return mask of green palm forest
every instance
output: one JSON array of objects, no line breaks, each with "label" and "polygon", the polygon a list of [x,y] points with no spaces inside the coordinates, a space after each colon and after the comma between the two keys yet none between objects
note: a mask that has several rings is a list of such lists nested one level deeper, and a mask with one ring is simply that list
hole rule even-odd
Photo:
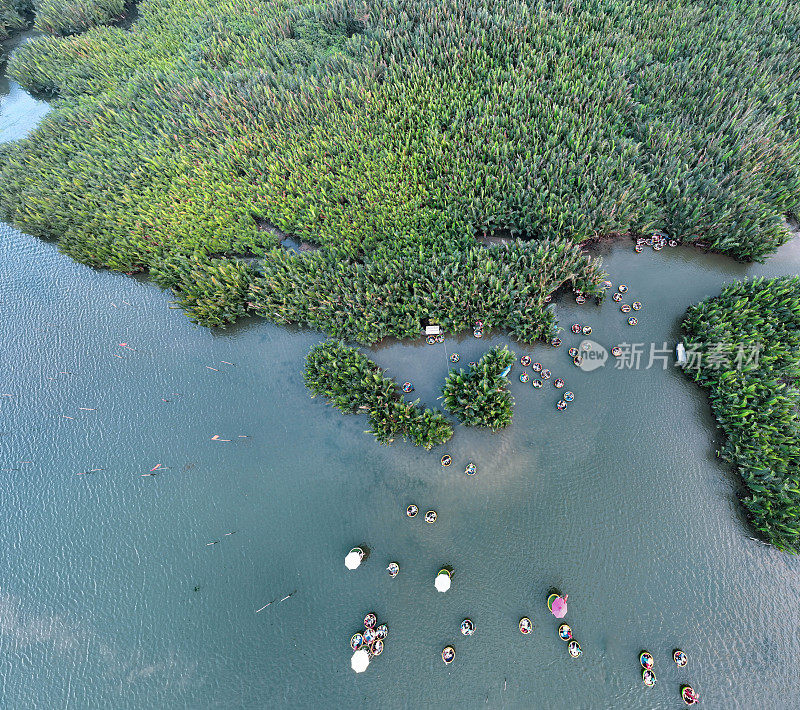
[{"label": "green palm forest", "polygon": [[444,385],[442,397],[445,409],[455,415],[461,423],[467,426],[488,427],[495,431],[506,427],[511,423],[513,412],[513,399],[507,389],[509,382],[502,373],[515,361],[515,354],[504,347],[498,346],[482,356],[480,360],[466,370],[451,370]]},{"label": "green palm forest", "polygon": [[800,395],[797,384],[800,373],[800,278],[786,277],[766,281],[761,279],[727,286],[720,296],[706,300],[688,310],[683,326],[688,351],[700,353],[695,368],[689,360],[685,372],[709,392],[712,408],[725,440],[719,455],[735,466],[746,488],[742,500],[752,524],[762,537],[780,549],[795,553],[800,552],[800,422],[798,418]]},{"label": "green palm forest", "polygon": [[[33,12],[33,7],[29,0],[0,0],[0,41],[3,41],[22,30],[27,26],[28,22],[27,18],[29,14]],[[0,48],[0,61],[4,60],[4,54],[2,48]]]},{"label": "green palm forest", "polygon": [[112,24],[124,18],[128,7],[125,0],[0,0],[0,42],[25,29],[32,23],[37,30],[59,36],[77,34],[95,26]]},{"label": "green palm forest", "polygon": [[[788,237],[784,214],[797,212],[800,189],[799,4],[788,0],[653,3],[641,1],[390,0],[317,2],[210,0],[142,0],[132,27],[103,26],[120,10],[111,0],[77,0],[61,4],[87,16],[77,34],[39,22],[55,34],[24,43],[9,61],[9,74],[28,88],[55,96],[55,108],[30,138],[0,150],[0,213],[31,234],[58,240],[64,252],[84,263],[129,272],[151,272],[163,286],[173,288],[194,320],[220,326],[252,310],[281,322],[297,319],[337,334],[360,336],[361,325],[344,326],[331,308],[326,279],[340,267],[367,298],[383,286],[380,264],[412,259],[425,282],[447,283],[436,270],[446,264],[509,258],[474,252],[483,235],[581,243],[597,236],[663,230],[673,237],[746,259],[763,259]],[[402,306],[377,304],[378,331],[403,335],[410,317]],[[284,234],[320,247],[319,282],[308,284],[315,260],[283,252],[280,241]],[[507,312],[497,322],[518,319],[519,294],[509,292],[507,305],[494,304],[499,291],[489,291],[476,311]],[[460,313],[427,314],[459,321]],[[469,281],[449,283],[466,294]],[[464,278],[464,270],[454,266],[453,278]]]},{"label": "green palm forest", "polygon": [[126,11],[126,0],[35,0],[35,28],[56,35],[68,35],[77,34],[93,27],[111,24],[122,19]]},{"label": "green palm forest", "polygon": [[[282,249],[274,250],[250,285],[247,304],[257,313],[281,323],[300,322],[364,344],[374,343],[389,335],[414,338],[420,335],[423,322],[434,322],[450,333],[471,328],[476,320],[482,320],[487,328],[505,328],[519,340],[549,339],[557,330],[554,316],[546,301],[551,293],[567,285],[589,295],[602,296],[602,269],[576,246],[562,239],[523,244],[519,239],[514,244],[488,249],[476,245],[444,250],[431,246],[411,246],[401,249],[387,249],[380,245],[359,261],[342,260],[327,251],[307,252],[295,256]],[[180,292],[191,292],[191,279]],[[185,304],[191,311],[196,305],[192,302]]]},{"label": "green palm forest", "polygon": [[440,412],[420,408],[418,399],[411,403],[405,401],[395,381],[384,376],[378,366],[363,354],[339,341],[329,340],[312,347],[306,358],[304,380],[313,396],[323,395],[338,409],[345,414],[367,412],[372,433],[381,444],[388,444],[400,437],[408,439],[415,445],[429,449],[450,439],[453,433],[452,425]]}]

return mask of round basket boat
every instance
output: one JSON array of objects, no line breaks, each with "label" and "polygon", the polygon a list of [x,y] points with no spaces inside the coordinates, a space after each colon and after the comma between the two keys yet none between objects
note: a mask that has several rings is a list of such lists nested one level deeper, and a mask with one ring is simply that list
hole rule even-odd
[{"label": "round basket boat", "polygon": [[576,356],[573,360],[573,364],[576,366],[580,366],[581,365],[583,361],[581,356]]},{"label": "round basket boat", "polygon": [[652,669],[654,664],[654,660],[652,655],[647,651],[643,651],[640,653],[639,660],[642,668],[647,669]]},{"label": "round basket boat", "polygon": [[369,627],[364,630],[363,637],[364,645],[370,646],[377,638],[376,633],[374,629]]},{"label": "round basket boat", "polygon": [[579,643],[575,640],[571,640],[568,645],[568,651],[570,656],[574,658],[579,658],[582,654],[582,650]]},{"label": "round basket boat", "polygon": [[612,297],[613,302],[617,302],[621,301],[623,297],[621,293],[614,293]]},{"label": "round basket boat", "polygon": [[687,685],[681,686],[681,696],[685,704],[689,706],[693,706],[699,702],[699,697],[692,687]]},{"label": "round basket boat", "polygon": [[555,388],[562,388],[566,385],[565,384],[564,380],[561,378],[556,378],[553,383]]},{"label": "round basket boat", "polygon": [[474,462],[469,462],[465,470],[465,474],[470,476],[475,474],[477,470],[476,464],[472,463]]},{"label": "round basket boat", "polygon": [[460,628],[462,635],[469,636],[473,635],[475,631],[475,624],[471,619],[467,618],[462,621]]},{"label": "round basket boat", "polygon": [[450,455],[446,454],[441,457],[441,465],[445,467],[449,466],[452,462],[452,459]]},{"label": "round basket boat", "polygon": [[415,517],[419,511],[418,506],[414,505],[416,504],[412,504],[407,507],[406,512],[407,516],[411,518]]},{"label": "round basket boat", "polygon": [[460,358],[459,354],[457,353],[453,353],[449,356],[450,362],[455,363],[459,362]]},{"label": "round basket boat", "polygon": [[528,367],[531,363],[531,357],[528,355],[523,355],[520,359],[520,364],[524,367]]},{"label": "round basket boat", "polygon": [[592,346],[591,342],[587,341],[583,341],[580,345],[580,350],[583,351],[587,352],[592,349],[591,348]]},{"label": "round basket boat", "polygon": [[376,634],[376,638],[380,640],[384,640],[388,634],[388,627],[386,624],[382,624],[377,626],[375,630]]},{"label": "round basket boat", "polygon": [[571,331],[576,334],[580,333],[582,329],[580,325],[576,323],[571,326]]},{"label": "round basket boat", "polygon": [[440,334],[436,336],[436,342],[439,343],[443,343],[444,341],[444,336]]},{"label": "round basket boat", "polygon": [[424,519],[426,523],[433,524],[437,520],[437,514],[435,510],[430,510],[426,512]]},{"label": "round basket boat", "polygon": [[643,248],[641,245],[637,244],[634,248],[635,252],[638,253],[642,253],[643,249]]},{"label": "round basket boat", "polygon": [[384,648],[384,643],[381,639],[377,639],[370,645],[370,651],[373,656],[378,656],[383,652]]},{"label": "round basket boat", "polygon": [[568,353],[570,357],[574,358],[575,357],[579,354],[579,352],[577,348],[574,347],[569,349]]},{"label": "round basket boat", "polygon": [[627,304],[622,304],[620,307],[621,312],[625,313],[629,313],[631,310],[631,306]]},{"label": "round basket boat", "polygon": [[552,373],[549,369],[545,369],[541,371],[541,378],[545,380],[549,379],[550,378]]},{"label": "round basket boat", "polygon": [[613,286],[612,282],[608,280],[606,280],[602,282],[601,286],[605,289],[612,288]]},{"label": "round basket boat", "polygon": [[555,600],[560,597],[560,593],[555,593],[550,594],[547,599],[547,606],[550,611],[552,611],[552,605]]},{"label": "round basket boat", "polygon": [[542,370],[542,366],[539,362],[534,362],[531,367],[534,372],[541,372]]},{"label": "round basket boat", "polygon": [[564,411],[567,407],[567,402],[563,400],[559,400],[559,401],[556,406],[559,411]]},{"label": "round basket boat", "polygon": [[387,571],[390,577],[392,578],[396,577],[399,572],[399,565],[395,562],[391,562],[387,567]]},{"label": "round basket boat", "polygon": [[568,403],[574,401],[574,393],[570,391],[566,391],[563,395],[563,399]]},{"label": "round basket boat", "polygon": [[650,669],[642,669],[642,677],[644,685],[648,687],[652,687],[656,684],[657,680],[654,672]]},{"label": "round basket boat", "polygon": [[676,247],[678,246],[678,242],[676,240],[672,239],[668,241],[668,243],[670,247]]},{"label": "round basket boat", "polygon": [[350,646],[353,651],[358,650],[364,643],[363,639],[363,635],[360,633],[356,633],[351,637],[350,642]]},{"label": "round basket boat", "polygon": [[455,650],[452,646],[448,646],[443,649],[441,654],[444,662],[447,665],[451,664],[454,660],[455,656]]},{"label": "round basket boat", "polygon": [[638,319],[634,317],[629,317],[627,323],[631,326],[636,326],[638,323]]},{"label": "round basket boat", "polygon": [[436,342],[436,337],[432,335],[426,336],[426,340],[427,344],[435,344]]},{"label": "round basket boat", "polygon": [[469,367],[473,367],[478,363],[474,362],[470,362],[468,363]]},{"label": "round basket boat", "polygon": [[623,293],[621,294],[627,293],[628,289],[627,285],[623,284],[620,284],[618,288],[619,293]]},{"label": "round basket boat", "polygon": [[633,310],[636,311],[640,310],[642,306],[641,302],[635,301],[632,305]]},{"label": "round basket boat", "polygon": [[620,357],[622,353],[622,349],[618,346],[614,346],[611,350],[611,354],[615,357]]},{"label": "round basket boat", "polygon": [[374,613],[370,613],[365,616],[364,621],[364,626],[368,629],[372,629],[376,626],[377,622],[377,618]]},{"label": "round basket boat", "polygon": [[559,347],[562,345],[562,341],[560,338],[556,337],[551,340],[551,346],[554,347]]},{"label": "round basket boat", "polygon": [[526,372],[522,372],[519,377],[521,383],[526,383],[529,381],[529,374]]},{"label": "round basket boat", "polygon": [[405,393],[409,393],[414,391],[414,387],[412,383],[408,381],[403,383],[402,387],[402,391]]},{"label": "round basket boat", "polygon": [[686,654],[680,649],[675,649],[673,652],[673,659],[676,665],[681,668],[686,666],[688,662],[688,658]]},{"label": "round basket boat", "polygon": [[543,385],[543,381],[539,379],[537,379],[532,381],[532,386],[535,388],[541,388]]},{"label": "round basket boat", "polygon": [[522,617],[519,621],[518,626],[519,630],[523,635],[527,635],[531,633],[533,629],[533,622],[527,617]]},{"label": "round basket boat", "polygon": [[585,304],[586,300],[584,296],[582,295],[578,295],[580,296],[576,296],[576,304],[581,305]]},{"label": "round basket boat", "polygon": [[663,248],[663,244],[659,243],[658,244],[654,244],[653,247],[654,250],[657,251],[661,250]]},{"label": "round basket boat", "polygon": [[473,336],[476,338],[482,338],[484,332],[480,329],[475,329],[473,332]]},{"label": "round basket boat", "polygon": [[570,626],[566,624],[561,624],[558,629],[558,633],[560,638],[565,641],[570,641],[572,638],[572,631]]},{"label": "round basket boat", "polygon": [[588,325],[587,325],[583,327],[582,331],[583,335],[588,335],[592,333],[592,327]]}]

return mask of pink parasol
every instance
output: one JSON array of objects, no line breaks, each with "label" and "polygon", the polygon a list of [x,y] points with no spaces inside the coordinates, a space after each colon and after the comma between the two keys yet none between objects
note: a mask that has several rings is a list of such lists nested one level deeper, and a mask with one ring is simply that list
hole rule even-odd
[{"label": "pink parasol", "polygon": [[556,618],[562,618],[566,615],[567,611],[567,596],[562,598],[560,596],[553,600],[551,607],[551,611]]}]

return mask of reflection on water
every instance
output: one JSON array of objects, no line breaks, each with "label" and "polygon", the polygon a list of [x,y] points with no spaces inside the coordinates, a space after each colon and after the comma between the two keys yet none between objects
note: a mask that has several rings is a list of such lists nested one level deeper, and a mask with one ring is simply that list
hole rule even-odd
[{"label": "reflection on water", "polygon": [[[26,137],[35,126],[49,111],[49,103],[36,99],[22,89],[17,82],[11,81],[5,75],[6,64],[0,62],[0,144]],[[10,54],[14,47],[40,33],[34,32],[27,32],[4,44],[5,50]],[[0,49],[0,56],[4,53]]]},{"label": "reflection on water", "polygon": [[[6,708],[189,708],[341,707],[370,701],[384,707],[677,708],[681,682],[692,682],[708,708],[795,707],[799,580],[799,562],[751,540],[736,499],[736,479],[714,458],[717,436],[704,394],[672,367],[624,371],[608,364],[589,374],[573,367],[565,351],[581,338],[566,332],[562,348],[519,348],[566,380],[576,400],[564,414],[556,411],[557,390],[520,384],[518,365],[512,372],[515,413],[512,428],[496,435],[459,428],[449,445],[426,453],[402,443],[382,448],[363,433],[365,418],[341,415],[303,389],[302,358],[320,334],[249,320],[225,333],[192,326],[151,283],[77,265],[48,245],[2,225],[0,232],[0,374],[0,477],[0,695]],[[798,272],[800,250],[795,240],[764,265],[747,266],[685,248],[635,254],[628,243],[602,247],[610,277],[645,305],[633,330],[614,304],[578,306],[565,297],[556,307],[561,324],[591,324],[593,339],[607,347],[622,341],[675,344],[683,310],[736,277]],[[417,396],[434,407],[454,350],[467,363],[506,337],[489,333],[483,340],[450,336],[443,345],[385,343],[369,353],[399,381],[414,380]],[[362,676],[349,671],[349,639],[369,610],[390,625],[386,650]],[[569,658],[544,603],[551,585],[570,594],[569,622],[585,653],[578,662]],[[652,651],[660,683],[645,690],[637,659],[642,647]],[[356,543],[370,546],[370,557],[355,573],[344,570],[344,555]],[[437,594],[432,581],[443,564],[455,569],[451,591]],[[411,502],[439,513],[434,526],[404,515]],[[669,660],[675,646],[689,653],[689,667],[679,671]],[[537,628],[528,638],[516,631],[520,616],[531,616]],[[446,644],[457,648],[456,662],[445,668],[439,655]],[[474,636],[461,637],[458,625],[467,616],[477,624]],[[396,580],[385,574],[389,560],[401,565]],[[478,464],[477,476],[462,474],[470,459]],[[448,470],[438,463],[445,451],[454,458]],[[296,589],[288,601],[255,611]]]}]

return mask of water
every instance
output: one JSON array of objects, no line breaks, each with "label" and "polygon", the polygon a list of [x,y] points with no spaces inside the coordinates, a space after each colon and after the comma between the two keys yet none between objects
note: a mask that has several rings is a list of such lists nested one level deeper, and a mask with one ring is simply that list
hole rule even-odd
[{"label": "water", "polygon": [[23,90],[17,82],[8,79],[5,73],[6,65],[2,59],[4,55],[3,47],[8,54],[17,46],[28,39],[42,33],[34,31],[28,31],[0,45],[0,143],[18,140],[25,137],[32,129],[46,114],[50,110],[47,102],[38,100]]},{"label": "water", "polygon": [[[366,422],[310,399],[301,381],[302,358],[320,334],[249,320],[224,333],[193,326],[152,283],[76,265],[49,245],[3,225],[0,265],[0,394],[0,438],[0,697],[7,708],[318,708],[372,703],[380,707],[571,708],[678,708],[680,683],[692,682],[707,708],[796,708],[800,562],[751,540],[735,497],[736,478],[713,457],[718,438],[704,394],[673,368],[581,373],[571,365],[565,350],[580,339],[567,333],[562,350],[520,348],[565,378],[577,399],[565,414],[555,411],[556,390],[514,382],[514,425],[497,435],[458,429],[451,443],[428,453],[403,444],[380,448],[364,431]],[[602,248],[611,279],[645,304],[634,330],[611,302],[601,307],[558,304],[562,324],[591,323],[598,343],[676,341],[684,308],[743,276],[798,273],[800,244],[796,239],[764,265],[747,266],[684,248],[634,254],[628,243]],[[454,350],[465,364],[505,337],[448,339],[443,346],[387,343],[371,353],[399,381],[412,379],[422,400],[433,406]],[[386,649],[363,676],[350,671],[348,640],[369,610],[390,626]],[[585,652],[579,661],[570,660],[543,602],[551,585],[571,594],[568,620]],[[44,109],[24,98],[4,97],[0,124],[15,137],[30,129]],[[659,685],[652,690],[642,686],[636,655],[645,647],[655,655]],[[372,555],[357,572],[346,572],[343,557],[354,544],[368,544]],[[437,594],[432,579],[443,563],[455,567],[452,590]],[[433,526],[403,514],[410,502],[440,514]],[[690,655],[689,667],[679,672],[669,658],[678,645]],[[457,649],[456,663],[445,668],[438,654],[449,643]],[[476,635],[464,639],[457,629],[466,615],[476,622]],[[523,614],[537,624],[530,638],[515,630]],[[390,560],[400,562],[401,574],[392,581],[384,570]],[[170,468],[156,477],[141,477],[158,463]],[[255,614],[255,610],[296,590],[291,598]],[[476,477],[462,474],[468,460],[478,463]],[[445,450],[455,461],[447,470],[438,463]]]}]

